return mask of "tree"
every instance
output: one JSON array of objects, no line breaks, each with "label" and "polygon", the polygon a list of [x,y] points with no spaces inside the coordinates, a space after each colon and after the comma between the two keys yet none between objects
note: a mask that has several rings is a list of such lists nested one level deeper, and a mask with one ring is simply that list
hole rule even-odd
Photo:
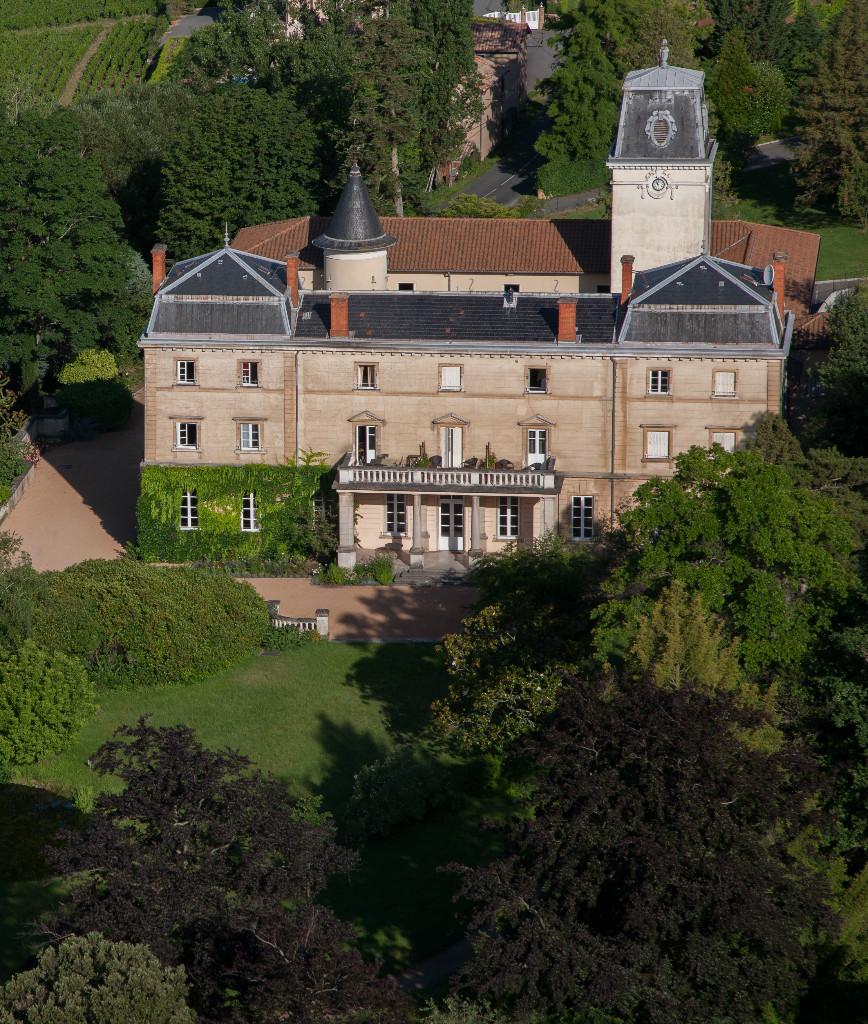
[{"label": "tree", "polygon": [[723,49],[721,45],[728,33],[737,30],[743,33],[752,59],[777,61],[785,54],[788,32],[787,19],[791,12],[791,0],[709,0],[709,6],[715,19],[715,30],[711,47],[716,51]]},{"label": "tree", "polygon": [[784,468],[767,463],[757,451],[726,452],[694,448],[677,457],[674,477],[654,479],[636,489],[633,506],[621,515],[623,555],[605,588],[613,598],[597,610],[596,646],[600,657],[618,664],[634,641],[637,624],[655,598],[675,579],[701,594],[707,609],[723,616],[732,635],[738,637],[741,662],[750,677],[763,676],[768,680],[778,673],[799,670],[812,647],[859,584],[851,562],[856,543],[856,535],[829,498],[795,482]]},{"label": "tree", "polygon": [[[114,334],[118,323],[130,326],[124,310],[129,309],[130,251],[121,238],[121,222],[117,204],[107,195],[96,161],[81,155],[76,124],[68,111],[58,110],[43,120],[29,113],[4,131],[0,143],[0,329],[0,363],[17,365],[23,395],[29,400],[41,374],[65,361],[79,349],[103,343],[113,348],[125,348],[132,339]],[[133,337],[138,336],[145,321],[136,320]]]},{"label": "tree", "polygon": [[245,85],[224,86],[202,96],[199,105],[165,157],[163,207],[160,222],[161,236],[179,258],[219,248],[227,223],[231,233],[244,225],[314,213],[318,178],[315,159],[316,135],[311,124],[298,108],[292,90],[282,90],[274,94]]},{"label": "tree", "polygon": [[757,727],[760,715],[737,707],[730,695],[684,687],[663,690],[646,678],[615,687],[609,680],[568,680],[559,712],[516,751],[533,772],[532,812],[504,829],[505,853],[485,868],[462,868],[461,897],[474,908],[469,931],[475,952],[461,979],[461,988],[513,1010],[521,1021],[538,1012],[548,1019],[592,1019],[593,1010],[628,1024],[706,1024],[710,1020],[754,1024],[767,1010],[784,1016],[793,1007],[815,958],[805,939],[818,923],[827,924],[822,884],[796,863],[787,846],[804,822],[802,810],[811,767],[793,752],[767,753],[732,743],[732,730]]},{"label": "tree", "polygon": [[794,93],[801,92],[804,80],[812,73],[822,48],[824,31],[813,3],[799,4],[799,9],[788,30],[782,67],[789,87]]},{"label": "tree", "polygon": [[155,1024],[196,1024],[197,1017],[186,1004],[185,970],[163,966],[146,946],[110,942],[95,932],[81,937],[74,936],[42,952],[34,969],[16,975],[0,989],[0,1024]]},{"label": "tree", "polygon": [[868,4],[860,1],[843,5],[827,36],[821,55],[813,74],[805,83],[796,113],[800,122],[798,132],[802,143],[797,164],[797,179],[804,201],[835,200],[845,175],[868,151],[868,118],[865,113],[864,97],[868,92],[868,62],[864,59],[868,46]]},{"label": "tree", "polygon": [[515,548],[504,553],[483,558],[475,568],[473,578],[481,593],[476,612],[464,620],[462,632],[445,637],[443,643],[450,683],[446,697],[434,704],[435,721],[439,729],[463,750],[501,750],[514,739],[535,727],[536,723],[556,706],[565,666],[575,666],[587,660],[590,652],[591,612],[598,601],[603,559],[581,547],[571,546],[552,536],[527,547]]},{"label": "tree", "polygon": [[547,95],[550,125],[540,136],[536,145],[538,152],[550,162],[560,159],[604,161],[617,126],[621,69],[617,50],[625,29],[624,16],[618,6],[601,0],[589,0],[576,11],[560,16],[557,40],[558,63],[553,73],[543,86]]},{"label": "tree", "polygon": [[825,393],[820,410],[821,431],[825,441],[838,446],[847,455],[868,456],[868,288],[862,287],[851,295],[835,304],[829,313],[829,332],[832,341],[830,355],[820,371],[820,377]]},{"label": "tree", "polygon": [[390,985],[377,979],[376,965],[367,965],[352,944],[353,931],[317,901],[331,875],[350,869],[355,856],[335,844],[330,826],[305,822],[282,781],[254,770],[248,759],[232,751],[214,752],[201,747],[188,727],[153,728],[143,719],[135,727],[124,727],[94,755],[93,766],[100,775],[118,777],[125,788],[119,793],[102,793],[83,830],[64,833],[50,860],[70,881],[70,898],[56,912],[50,926],[53,935],[97,930],[113,941],[145,942],[164,963],[185,966],[190,986],[190,1003],[203,1022],[256,1024],[284,1019],[310,1024],[327,1021],[374,1022],[392,1020],[396,998]]},{"label": "tree", "polygon": [[9,765],[27,765],[64,749],[72,735],[86,723],[96,708],[94,686],[81,662],[64,654],[49,652],[26,639],[17,652],[0,653],[0,762]]},{"label": "tree", "polygon": [[697,60],[696,54],[701,33],[697,25],[697,11],[685,0],[631,0],[626,8],[630,22],[630,30],[622,39],[619,45],[618,52],[620,66],[627,69],[637,69],[652,66],[658,62],[661,40],[666,38],[669,48],[669,63],[674,66],[695,67]]},{"label": "tree", "polygon": [[751,63],[744,33],[736,28],[726,36],[717,62],[710,77],[709,93],[719,119],[721,133],[728,145],[729,150],[737,155],[761,135],[776,132],[789,105],[790,96],[784,76],[781,70],[768,62]]},{"label": "tree", "polygon": [[856,160],[844,171],[837,195],[837,207],[842,216],[858,220],[864,232],[868,231],[868,163],[863,160]]},{"label": "tree", "polygon": [[441,216],[452,217],[467,217],[487,219],[515,219],[521,216],[521,211],[515,207],[507,207],[502,205],[494,200],[472,194],[458,194],[441,212]]}]

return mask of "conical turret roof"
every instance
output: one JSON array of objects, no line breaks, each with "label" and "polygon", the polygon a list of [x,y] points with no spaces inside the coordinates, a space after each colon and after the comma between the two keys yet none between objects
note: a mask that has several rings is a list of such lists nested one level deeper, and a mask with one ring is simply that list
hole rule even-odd
[{"label": "conical turret roof", "polygon": [[396,238],[384,232],[366,187],[358,164],[354,162],[326,232],[313,239],[312,244],[324,249],[351,252],[363,252],[384,249],[394,244]]}]

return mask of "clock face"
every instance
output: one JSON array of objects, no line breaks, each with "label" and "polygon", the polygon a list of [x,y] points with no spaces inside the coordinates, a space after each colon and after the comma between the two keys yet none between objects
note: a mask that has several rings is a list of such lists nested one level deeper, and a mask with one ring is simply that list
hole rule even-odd
[{"label": "clock face", "polygon": [[656,175],[651,181],[649,186],[652,194],[659,196],[665,193],[668,188],[668,183],[666,179]]}]

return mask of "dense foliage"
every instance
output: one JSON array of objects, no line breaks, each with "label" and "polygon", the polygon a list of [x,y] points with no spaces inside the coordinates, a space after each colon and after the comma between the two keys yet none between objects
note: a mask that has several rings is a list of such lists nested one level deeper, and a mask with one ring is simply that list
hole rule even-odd
[{"label": "dense foliage", "polygon": [[0,988],[0,1024],[90,1024],[196,1024],[196,1016],[187,1004],[184,968],[164,967],[146,946],[108,941],[96,932],[84,936],[71,936],[55,947],[49,947],[40,954],[36,967],[17,975]]},{"label": "dense foliage", "polygon": [[168,20],[164,18],[152,19],[147,18],[120,22],[113,27],[86,66],[76,92],[78,98],[89,96],[101,91],[118,92],[133,83],[143,81],[151,61],[159,48],[159,40],[168,27]]},{"label": "dense foliage", "polygon": [[75,419],[92,421],[99,429],[109,431],[121,429],[127,423],[133,408],[133,399],[129,390],[122,382],[112,379],[94,379],[77,383],[70,383],[61,388],[57,395],[58,404],[67,410]]},{"label": "dense foliage", "polygon": [[18,33],[0,32],[0,104],[5,105],[7,117],[15,120],[21,110],[46,102],[57,101],[73,69],[99,34],[99,26],[90,25],[60,30],[44,29]]},{"label": "dense foliage", "polygon": [[[249,558],[286,559],[299,554],[329,554],[332,542],[328,522],[314,510],[314,498],[321,486],[325,467],[321,465],[271,465],[261,464],[229,467],[145,467],[142,472],[140,496],[137,507],[138,552],[147,560],[174,561],[228,561]],[[180,526],[181,498],[187,490],[197,493],[199,529],[181,531]],[[260,528],[258,532],[241,532],[241,507],[243,494],[254,492]]]},{"label": "dense foliage", "polygon": [[829,332],[833,341],[829,357],[820,372],[825,394],[820,404],[818,427],[825,439],[836,445],[846,454],[857,456],[868,456],[868,325],[868,287],[862,287],[851,296],[837,303],[829,312]]},{"label": "dense foliage", "polygon": [[302,1024],[319,1024],[323,1021],[378,1022],[391,1019],[396,996],[352,946],[352,930],[317,901],[331,875],[351,868],[354,855],[335,844],[330,827],[303,821],[283,782],[251,769],[248,760],[230,751],[218,753],[202,748],[187,727],[155,729],[143,722],[120,730],[94,757],[96,771],[122,779],[123,792],[98,796],[94,812],[82,831],[69,833],[54,855],[55,866],[71,879],[71,897],[58,912],[52,925],[55,932],[98,930],[111,940],[146,942],[163,963],[185,966],[190,986],[190,1003],[203,1022],[270,1022],[282,1016]]},{"label": "dense foliage", "polygon": [[822,885],[797,864],[787,846],[797,832],[803,798],[798,758],[749,750],[734,742],[731,730],[756,723],[756,716],[737,709],[726,695],[710,696],[691,687],[660,689],[650,680],[635,680],[620,688],[601,681],[570,680],[556,716],[523,745],[521,753],[534,769],[533,815],[508,828],[505,854],[487,867],[464,871],[463,897],[476,907],[471,923],[475,955],[463,977],[464,986],[515,1009],[520,1019],[536,1013],[574,1018],[598,1010],[614,1019],[649,1024],[705,1024],[716,1019],[755,1024],[767,1006],[785,1015],[796,1003],[813,960],[806,942],[812,928],[826,920]]},{"label": "dense foliage", "polygon": [[26,639],[17,651],[0,653],[0,765],[27,765],[63,749],[73,734],[88,720],[95,709],[95,689],[81,661],[61,653],[54,653]]},{"label": "dense foliage", "polygon": [[115,380],[118,375],[117,363],[113,354],[107,350],[99,349],[86,349],[78,353],[75,358],[64,366],[58,375],[58,383],[65,384],[84,383],[99,380]]},{"label": "dense foliage", "polygon": [[257,649],[269,623],[267,606],[249,585],[235,581],[228,574],[211,570],[156,567],[128,560],[83,562],[61,571],[40,574],[37,583],[41,612],[32,625],[32,638],[41,645],[83,659],[97,680],[112,685],[143,686],[191,682],[228,666]]},{"label": "dense foliage", "polygon": [[58,25],[104,18],[114,18],[123,16],[161,13],[165,6],[165,0],[27,0],[27,2],[5,4],[0,14],[0,28],[26,28],[47,25]]}]

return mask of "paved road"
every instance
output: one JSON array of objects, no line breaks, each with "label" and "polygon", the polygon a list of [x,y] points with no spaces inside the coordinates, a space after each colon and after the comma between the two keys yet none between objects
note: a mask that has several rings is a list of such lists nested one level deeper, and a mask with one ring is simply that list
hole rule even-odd
[{"label": "paved road", "polygon": [[195,31],[213,25],[220,16],[220,8],[213,6],[204,6],[196,13],[183,17],[173,24],[161,39],[161,43],[170,38],[185,38],[191,36]]},{"label": "paved road", "polygon": [[790,162],[796,159],[799,139],[793,136],[757,145],[744,167],[745,171],[759,170],[783,162]]},{"label": "paved road", "polygon": [[534,143],[548,121],[543,114],[518,128],[509,136],[509,151],[498,160],[497,164],[465,187],[464,192],[489,198],[510,207],[526,196],[535,194],[536,171],[543,161],[534,148]]}]

